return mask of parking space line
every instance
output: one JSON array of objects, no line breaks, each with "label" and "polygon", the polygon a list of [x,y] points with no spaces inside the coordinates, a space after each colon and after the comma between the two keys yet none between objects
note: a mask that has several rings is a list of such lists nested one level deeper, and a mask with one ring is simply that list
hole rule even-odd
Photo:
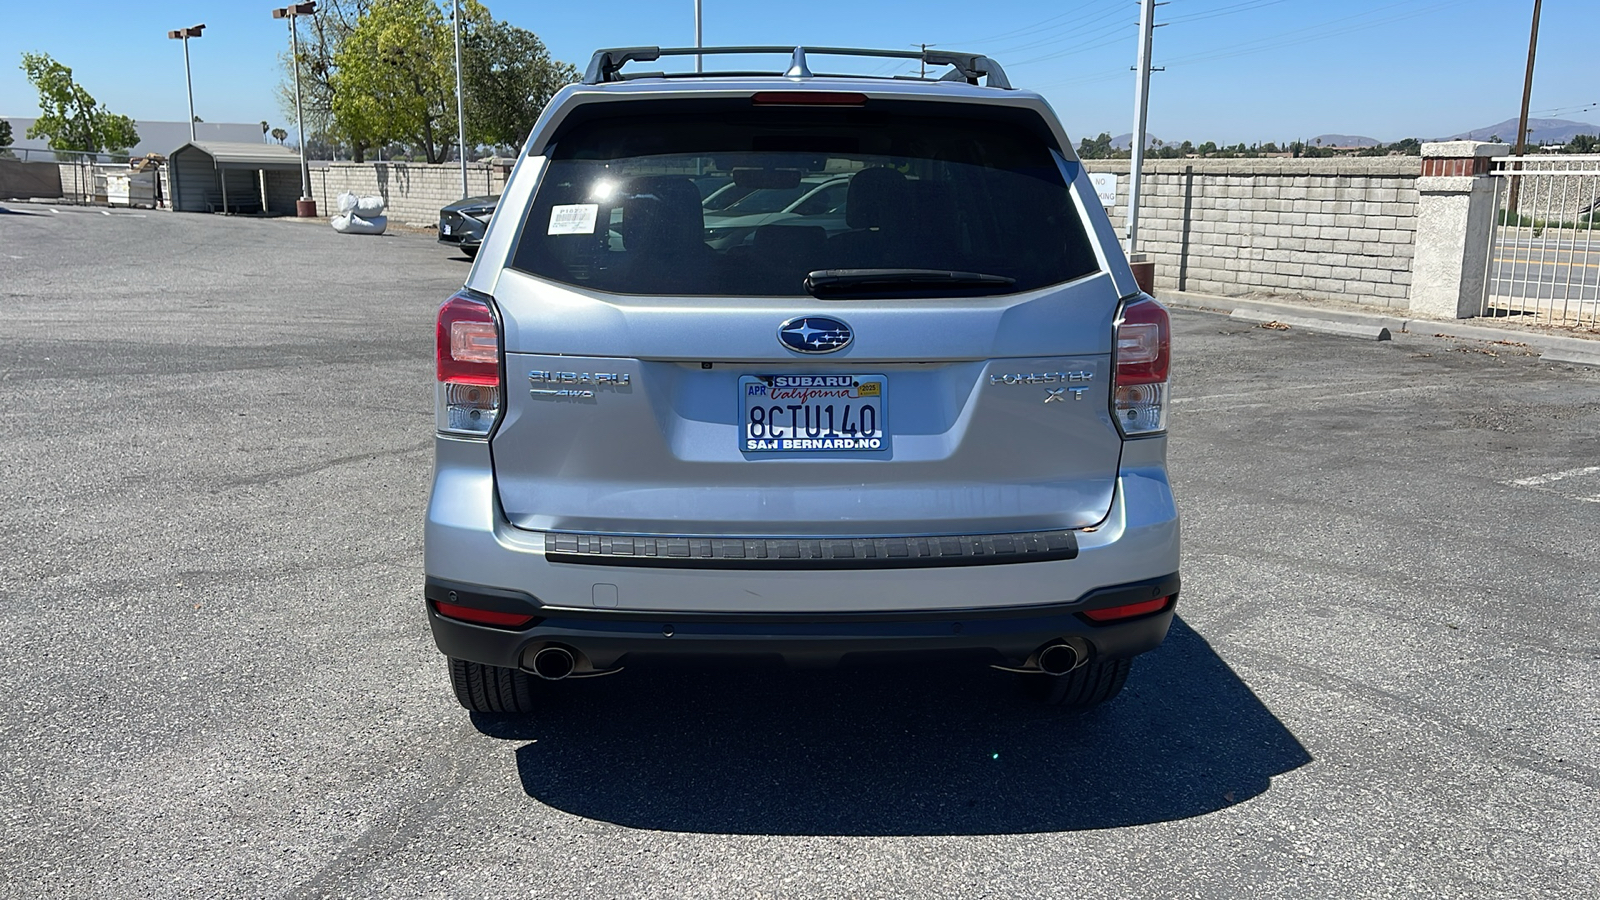
[{"label": "parking space line", "polygon": [[[1433,384],[1429,385],[1417,385],[1332,394],[1318,396],[1297,398],[1294,402],[1300,404],[1309,404],[1396,393],[1415,393],[1453,387],[1449,384]],[[1229,410],[1238,410],[1282,405],[1281,401],[1273,400],[1247,403],[1238,403],[1228,406]],[[1211,395],[1207,397],[1194,399],[1214,399],[1223,398],[1229,395]],[[1247,394],[1239,396],[1255,396]]]},{"label": "parking space line", "polygon": [[1546,484],[1572,477],[1596,473],[1600,473],[1600,466],[1589,466],[1580,468],[1542,474],[1508,481],[1503,483],[1514,486],[1531,487]]},{"label": "parking space line", "polygon": [[1245,398],[1262,396],[1265,392],[1280,393],[1287,391],[1316,390],[1352,385],[1370,384],[1372,380],[1358,380],[1272,388],[1271,389],[1245,392],[1204,395],[1189,397],[1179,397],[1172,400],[1172,404],[1212,400]]}]

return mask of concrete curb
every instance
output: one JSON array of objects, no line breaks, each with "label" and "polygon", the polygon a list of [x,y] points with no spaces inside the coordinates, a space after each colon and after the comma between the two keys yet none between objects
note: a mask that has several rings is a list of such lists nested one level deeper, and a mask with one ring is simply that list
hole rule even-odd
[{"label": "concrete curb", "polygon": [[1383,326],[1325,319],[1318,319],[1296,316],[1284,315],[1270,311],[1240,307],[1230,314],[1230,319],[1259,323],[1277,322],[1287,326],[1315,332],[1342,335],[1380,341],[1392,340],[1390,328]]},{"label": "concrete curb", "polygon": [[[1223,297],[1175,291],[1161,291],[1156,296],[1161,302],[1175,307],[1222,313],[1247,321],[1277,320],[1293,326],[1344,334],[1353,333],[1346,330],[1333,330],[1333,326],[1356,326],[1372,331],[1385,328],[1391,334],[1457,338],[1524,345],[1535,351],[1546,361],[1600,367],[1600,339],[1561,336],[1486,325],[1467,324],[1460,321],[1402,317],[1352,310],[1333,309],[1281,301]],[[1362,332],[1361,337],[1375,337]]]},{"label": "concrete curb", "polygon": [[1540,355],[1541,360],[1554,363],[1563,363],[1596,368],[1600,368],[1600,347],[1593,352],[1586,353],[1559,348],[1542,351]]}]

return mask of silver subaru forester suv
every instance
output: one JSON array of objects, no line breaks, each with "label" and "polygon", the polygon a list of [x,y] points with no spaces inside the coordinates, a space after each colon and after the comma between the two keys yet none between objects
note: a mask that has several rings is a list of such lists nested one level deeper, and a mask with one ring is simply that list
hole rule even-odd
[{"label": "silver subaru forester suv", "polygon": [[[670,661],[762,656],[810,665],[871,660],[963,662],[1012,670],[1046,702],[1079,708],[1107,701],[1122,688],[1132,658],[1164,640],[1179,592],[1179,521],[1165,466],[1169,325],[1166,309],[1138,289],[1106,215],[1057,118],[1040,95],[1013,89],[994,60],[960,53],[753,47],[598,51],[582,83],[564,88],[547,107],[519,158],[465,287],[437,310],[436,463],[425,531],[426,611],[460,703],[474,712],[531,712],[556,682]],[[786,70],[675,75],[625,72],[629,64],[692,54],[781,54]],[[920,58],[936,72],[925,80],[813,74],[808,55]]]}]

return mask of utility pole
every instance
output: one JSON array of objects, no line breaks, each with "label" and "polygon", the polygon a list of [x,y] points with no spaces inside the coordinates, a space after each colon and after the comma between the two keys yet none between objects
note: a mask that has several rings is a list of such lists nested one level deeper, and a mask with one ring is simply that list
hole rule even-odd
[{"label": "utility pole", "polygon": [[298,49],[297,16],[308,15],[316,13],[316,3],[312,0],[273,10],[273,18],[288,19],[291,41],[292,60],[294,72],[295,95],[302,189],[296,209],[297,217],[311,218],[316,216],[316,204],[309,191],[309,172],[304,132],[299,73],[300,63]]},{"label": "utility pole", "polygon": [[[697,50],[703,47],[702,22],[702,0],[694,0],[694,45]],[[703,72],[703,57],[699,54],[695,55],[695,70],[697,74]]]},{"label": "utility pole", "polygon": [[1128,233],[1127,252],[1131,258],[1137,251],[1137,238],[1139,203],[1146,130],[1148,100],[1155,0],[1141,0],[1135,102],[1135,126],[1132,140],[1130,180],[1127,221]]},{"label": "utility pole", "polygon": [[200,38],[206,25],[202,24],[168,32],[169,39],[181,39],[183,43],[187,91],[188,91],[189,125],[191,144],[197,140],[195,125],[195,117],[193,100],[192,81],[188,43],[189,37]]},{"label": "utility pole", "polygon": [[[1521,158],[1525,153],[1529,111],[1535,63],[1536,46],[1542,0],[1534,0],[1532,23],[1523,94],[1517,135],[1513,155]],[[1520,179],[1512,176],[1508,196],[1507,210],[1510,216],[1515,217],[1519,215],[1519,207]],[[1521,169],[1520,163],[1515,163],[1515,168]]]},{"label": "utility pole", "polygon": [[458,150],[460,161],[462,199],[468,196],[467,158],[462,67],[461,34],[461,12],[459,0],[453,0],[454,6],[455,77],[456,81],[456,95],[458,110]]}]

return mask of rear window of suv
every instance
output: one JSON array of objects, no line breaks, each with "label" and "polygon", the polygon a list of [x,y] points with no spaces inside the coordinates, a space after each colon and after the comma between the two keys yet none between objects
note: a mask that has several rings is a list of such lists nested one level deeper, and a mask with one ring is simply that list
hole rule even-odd
[{"label": "rear window of suv", "polygon": [[903,103],[856,108],[756,107],[742,103],[680,102],[678,111],[623,115],[619,108],[644,104],[600,104],[587,108],[604,117],[569,122],[555,138],[550,161],[517,239],[511,267],[563,284],[620,294],[742,296],[803,294],[807,274],[818,270],[927,269],[980,273],[1011,280],[999,292],[1027,291],[1097,272],[1098,262],[1045,131],[1032,112],[1033,128],[1011,111],[944,103]]}]

